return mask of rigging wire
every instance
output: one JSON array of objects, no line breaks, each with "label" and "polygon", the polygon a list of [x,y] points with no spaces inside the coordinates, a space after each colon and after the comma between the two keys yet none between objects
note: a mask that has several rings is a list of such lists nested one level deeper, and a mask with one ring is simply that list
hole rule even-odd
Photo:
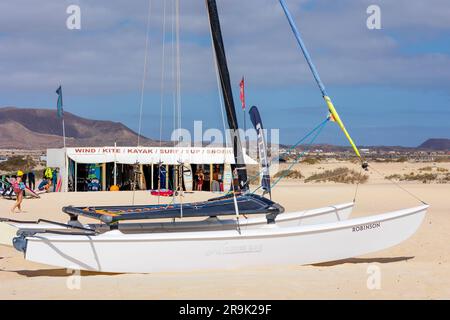
[{"label": "rigging wire", "polygon": [[[173,132],[176,132],[177,122],[176,123],[177,97],[177,89],[176,66],[176,61],[175,40],[176,42],[175,35],[175,25],[176,5],[175,0],[170,2],[172,2],[171,36],[171,57],[172,79],[172,97],[173,119]],[[173,146],[176,147],[176,141],[174,136],[173,139]]]},{"label": "rigging wire", "polygon": [[[181,66],[180,43],[180,4],[179,0],[175,0],[170,2],[172,3],[171,36],[171,71],[173,89],[172,96],[173,122],[173,132],[171,136],[174,148],[181,142],[181,96]],[[181,155],[179,155],[178,164],[172,167],[175,179],[175,185],[172,185],[173,190],[172,201],[176,202],[176,196],[180,195],[180,208],[181,218],[183,215],[183,203],[182,199],[183,195],[183,191],[182,176],[184,172],[184,165],[182,161]],[[163,53],[163,62],[164,64],[165,49],[166,11],[166,6],[164,2]],[[160,117],[160,149],[162,148],[163,104],[161,104]],[[160,187],[161,159],[160,161],[159,167],[158,190],[161,191]],[[158,204],[160,200],[160,193],[159,191]],[[174,135],[175,131],[177,134],[176,138]],[[171,173],[166,171],[166,175]],[[162,77],[164,77],[164,71]]]},{"label": "rigging wire", "polygon": [[[176,55],[177,87],[176,85],[177,93],[178,119],[178,136],[177,138],[179,145],[181,141],[181,128],[182,124],[181,120],[182,116],[181,85],[181,70],[180,35],[180,1],[176,0],[175,10],[176,12]],[[183,193],[182,176],[184,169],[184,164],[181,160],[181,154],[178,160],[178,168],[176,171],[176,191],[179,195],[180,209],[180,214],[183,218]],[[177,195],[174,193],[175,197]]]},{"label": "rigging wire", "polygon": [[[177,69],[176,67],[177,75],[177,92],[178,124],[178,128],[176,129],[181,129],[182,106],[181,95],[181,71],[180,38],[180,1],[176,0],[176,63]],[[180,130],[178,130],[178,142],[180,142],[181,134]]]},{"label": "rigging wire", "polygon": [[[160,91],[161,89],[160,104],[160,137],[159,135],[160,143],[160,149],[162,146],[162,142],[163,120],[164,105],[165,83],[165,52],[166,24],[166,1],[163,1],[163,15],[162,42],[162,55],[161,59],[162,63],[161,70],[161,84]],[[161,159],[161,154],[160,157]]]},{"label": "rigging wire", "polygon": [[428,205],[428,203],[423,200],[410,191],[405,188],[398,183],[392,180],[387,179],[383,174],[373,167],[371,166],[370,168],[374,171],[385,180],[386,180],[399,188],[408,194],[412,197],[420,202],[425,205]]},{"label": "rigging wire", "polygon": [[288,171],[283,175],[282,175],[272,184],[271,188],[273,189],[282,179],[286,177],[288,173],[297,162],[297,161],[305,155],[309,150],[314,142],[328,123],[330,120],[329,116],[328,118],[317,127],[316,132],[308,144],[308,148],[302,152],[288,168],[286,171]]},{"label": "rigging wire", "polygon": [[[287,154],[305,141],[325,124],[330,120],[328,116],[325,121],[323,121],[314,128],[308,133],[304,136],[298,141],[289,149],[285,152],[282,153],[282,154],[276,157],[280,158],[283,155]],[[250,183],[257,179],[259,176],[259,172],[258,174],[253,176],[248,179]],[[274,156],[268,163],[272,163],[275,158]],[[295,160],[298,161],[303,155],[300,156],[300,157]],[[253,193],[260,189],[260,187],[253,192]]]},{"label": "rigging wire", "polygon": [[[137,143],[137,147],[139,147],[142,133],[142,121],[145,92],[146,83],[148,67],[149,43],[150,25],[151,21],[152,5],[152,0],[148,0],[147,23],[146,27],[145,50],[144,61],[143,74],[141,86],[141,93],[139,111],[138,132]],[[136,204],[135,203],[135,195],[137,179],[137,175],[133,167],[134,183],[132,198],[132,205]],[[136,165],[138,165],[138,158],[136,161]]]},{"label": "rigging wire", "polygon": [[[177,83],[176,60],[176,56],[175,43],[176,39],[175,36],[175,32],[176,0],[171,1],[172,7],[171,5],[172,10],[171,15],[171,58],[172,94],[172,105],[173,129],[171,137],[173,144],[174,149],[177,145],[177,140],[174,135],[175,132],[177,132]],[[176,203],[176,198],[175,193],[172,197],[172,203]],[[182,207],[180,211],[182,217]],[[174,223],[176,219],[174,217],[173,221]],[[179,179],[178,175],[176,179]]]},{"label": "rigging wire", "polygon": [[[359,187],[361,183],[360,179],[359,181],[358,179],[355,192],[353,200],[353,203],[356,203],[356,200],[358,195]],[[361,177],[362,175],[362,171],[364,170],[362,166],[360,166],[359,176]]]},{"label": "rigging wire", "polygon": [[139,113],[138,135],[137,142],[137,146],[140,146],[140,140],[142,132],[142,119],[143,109],[145,94],[145,89],[147,76],[148,64],[149,41],[150,27],[152,8],[152,0],[148,0],[148,4],[147,25],[145,43],[145,48],[144,65],[143,76],[141,86],[141,93]]},{"label": "rigging wire", "polygon": [[[159,151],[158,174],[158,204],[160,204],[161,190],[161,167],[162,163],[161,158],[162,138],[163,126],[164,102],[165,86],[165,61],[166,27],[166,1],[163,1],[163,18],[162,25],[163,23],[162,30],[162,49],[161,64],[162,62],[161,71],[161,85],[160,90],[161,88],[160,105],[160,128],[159,145],[160,149]],[[166,176],[168,174],[166,169]]]},{"label": "rigging wire", "polygon": [[[303,142],[310,136],[315,133],[315,134],[308,144],[308,148],[303,151],[294,161],[287,169],[285,174],[281,176],[273,183],[271,188],[274,188],[280,181],[286,177],[290,170],[309,150],[314,142],[326,125],[331,119],[328,117],[327,119],[312,130],[287,151],[283,153],[284,155],[295,148]],[[388,179],[378,170],[371,166],[370,168],[375,172],[381,177],[394,185],[405,192],[413,198],[425,205],[429,204],[423,200],[419,197],[404,187],[400,184],[394,181]],[[353,202],[356,203],[357,196],[359,191],[360,181],[358,181],[356,187]],[[255,175],[254,177],[250,178],[250,181],[254,181],[259,175]],[[365,169],[361,166],[359,174],[361,177],[362,171]],[[261,185],[251,193],[256,193],[261,187]],[[336,177],[342,175],[342,173],[331,176],[332,177]]]}]

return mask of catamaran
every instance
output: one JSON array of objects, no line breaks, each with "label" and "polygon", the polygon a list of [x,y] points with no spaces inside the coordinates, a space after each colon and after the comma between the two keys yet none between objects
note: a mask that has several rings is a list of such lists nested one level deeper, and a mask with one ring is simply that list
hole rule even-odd
[{"label": "catamaran", "polygon": [[[238,127],[216,1],[206,0],[206,4],[221,87],[229,126],[231,130],[235,162],[234,168],[237,172],[240,192],[232,192],[226,196],[196,203],[149,206],[83,207],[66,207],[62,210],[71,217],[68,224],[59,224],[49,221],[38,223],[22,223],[9,220],[0,225],[4,232],[0,243],[11,241],[16,249],[24,253],[25,259],[49,265],[73,269],[106,272],[138,273],[204,270],[292,264],[311,264],[344,259],[381,250],[398,244],[413,235],[422,223],[428,207],[425,203],[417,207],[356,219],[347,219],[353,205],[349,204],[301,212],[284,213],[284,208],[265,196],[272,194],[263,138],[261,118],[256,108],[251,108],[251,119],[257,131],[262,161],[262,196],[250,192]],[[368,167],[345,127],[326,91],[284,0],[279,0],[321,91],[330,113],[324,124],[333,121],[339,125],[359,158],[364,169]],[[100,220],[101,224],[83,225],[78,221],[79,216]],[[121,223],[127,221],[162,219],[176,219],[161,223]],[[181,218],[208,218],[201,221],[174,221]],[[241,220],[240,217],[257,214],[264,217]],[[218,220],[223,217],[235,216],[235,219]],[[312,132],[319,134],[322,125]]]}]

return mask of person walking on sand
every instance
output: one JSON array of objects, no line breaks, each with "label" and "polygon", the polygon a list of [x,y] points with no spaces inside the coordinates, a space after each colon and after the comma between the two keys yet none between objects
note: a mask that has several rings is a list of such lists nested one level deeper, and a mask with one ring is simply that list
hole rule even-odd
[{"label": "person walking on sand", "polygon": [[24,175],[22,171],[19,170],[17,173],[17,177],[13,183],[12,184],[13,189],[16,195],[16,201],[14,205],[11,210],[11,213],[15,213],[16,207],[19,211],[20,214],[22,211],[21,205],[22,205],[24,195],[25,185],[22,180]]}]

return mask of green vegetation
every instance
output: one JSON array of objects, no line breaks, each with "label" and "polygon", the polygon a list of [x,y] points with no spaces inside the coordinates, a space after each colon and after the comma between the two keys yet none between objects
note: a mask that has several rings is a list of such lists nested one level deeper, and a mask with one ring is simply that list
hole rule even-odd
[{"label": "green vegetation", "polygon": [[258,185],[259,183],[259,174],[260,170],[259,165],[248,165],[247,167],[247,171],[248,177],[250,180],[250,184],[253,185]]},{"label": "green vegetation", "polygon": [[29,171],[35,167],[36,165],[35,160],[34,162],[30,156],[25,157],[21,156],[11,156],[7,161],[0,163],[0,170],[6,172],[15,172],[19,170],[21,170],[25,172]]},{"label": "green vegetation", "polygon": [[247,173],[249,177],[253,176],[258,175],[260,170],[259,165],[247,165]]},{"label": "green vegetation", "polygon": [[435,162],[441,163],[450,162],[450,155],[446,156],[437,157],[435,160]]},{"label": "green vegetation", "polygon": [[450,173],[448,173],[444,175],[439,181],[441,183],[450,183]]},{"label": "green vegetation", "polygon": [[352,184],[359,183],[363,183],[367,182],[369,177],[354,170],[344,167],[340,167],[333,170],[327,170],[322,173],[318,173],[314,174],[306,179],[305,180],[306,183],[311,182],[332,182]]},{"label": "green vegetation", "polygon": [[402,156],[398,158],[377,158],[372,160],[372,162],[381,163],[403,163],[408,162],[408,158],[404,156]]},{"label": "green vegetation", "polygon": [[435,181],[437,178],[437,174],[429,173],[415,174],[412,172],[413,173],[403,175],[403,176],[401,179],[401,181],[420,181],[424,183],[429,183],[427,182]]},{"label": "green vegetation", "polygon": [[404,156],[401,157],[395,160],[395,162],[402,163],[407,162],[408,160],[408,158]]},{"label": "green vegetation", "polygon": [[318,158],[311,157],[307,157],[305,158],[300,162],[308,165],[314,165],[320,163],[320,159]]},{"label": "green vegetation", "polygon": [[386,179],[400,181],[420,182],[425,183],[450,183],[450,174],[448,169],[439,167],[426,166],[428,167],[423,167],[418,169],[418,173],[412,172],[403,175],[399,174],[394,174],[386,177]]},{"label": "green vegetation", "polygon": [[425,183],[433,182],[438,180],[438,174],[430,173],[422,173],[416,174],[413,172],[410,173],[402,175],[396,174],[389,176],[385,177],[390,180],[407,181],[413,182],[415,181],[419,181]]},{"label": "green vegetation", "polygon": [[394,175],[386,176],[386,179],[391,180],[399,180],[403,177],[401,175],[397,174],[392,174]]},{"label": "green vegetation", "polygon": [[440,167],[436,167],[426,166],[428,167],[424,167],[417,170],[422,171],[432,172],[435,168],[438,173],[445,173],[449,171],[448,169]]},{"label": "green vegetation", "polygon": [[274,175],[274,178],[278,178],[282,177],[288,179],[299,179],[303,178],[303,177],[300,171],[296,170],[284,170],[280,171]]}]

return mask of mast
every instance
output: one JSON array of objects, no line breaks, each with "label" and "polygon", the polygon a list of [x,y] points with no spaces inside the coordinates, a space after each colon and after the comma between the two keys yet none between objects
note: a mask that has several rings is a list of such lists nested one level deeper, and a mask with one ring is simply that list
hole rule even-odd
[{"label": "mast", "polygon": [[207,8],[213,42],[218,68],[227,117],[228,125],[231,132],[231,139],[232,137],[235,165],[231,168],[237,169],[239,184],[242,190],[246,191],[248,188],[247,174],[241,140],[239,134],[239,130],[232,90],[230,78],[225,51],[218,12],[216,2],[215,0],[205,0]]}]

